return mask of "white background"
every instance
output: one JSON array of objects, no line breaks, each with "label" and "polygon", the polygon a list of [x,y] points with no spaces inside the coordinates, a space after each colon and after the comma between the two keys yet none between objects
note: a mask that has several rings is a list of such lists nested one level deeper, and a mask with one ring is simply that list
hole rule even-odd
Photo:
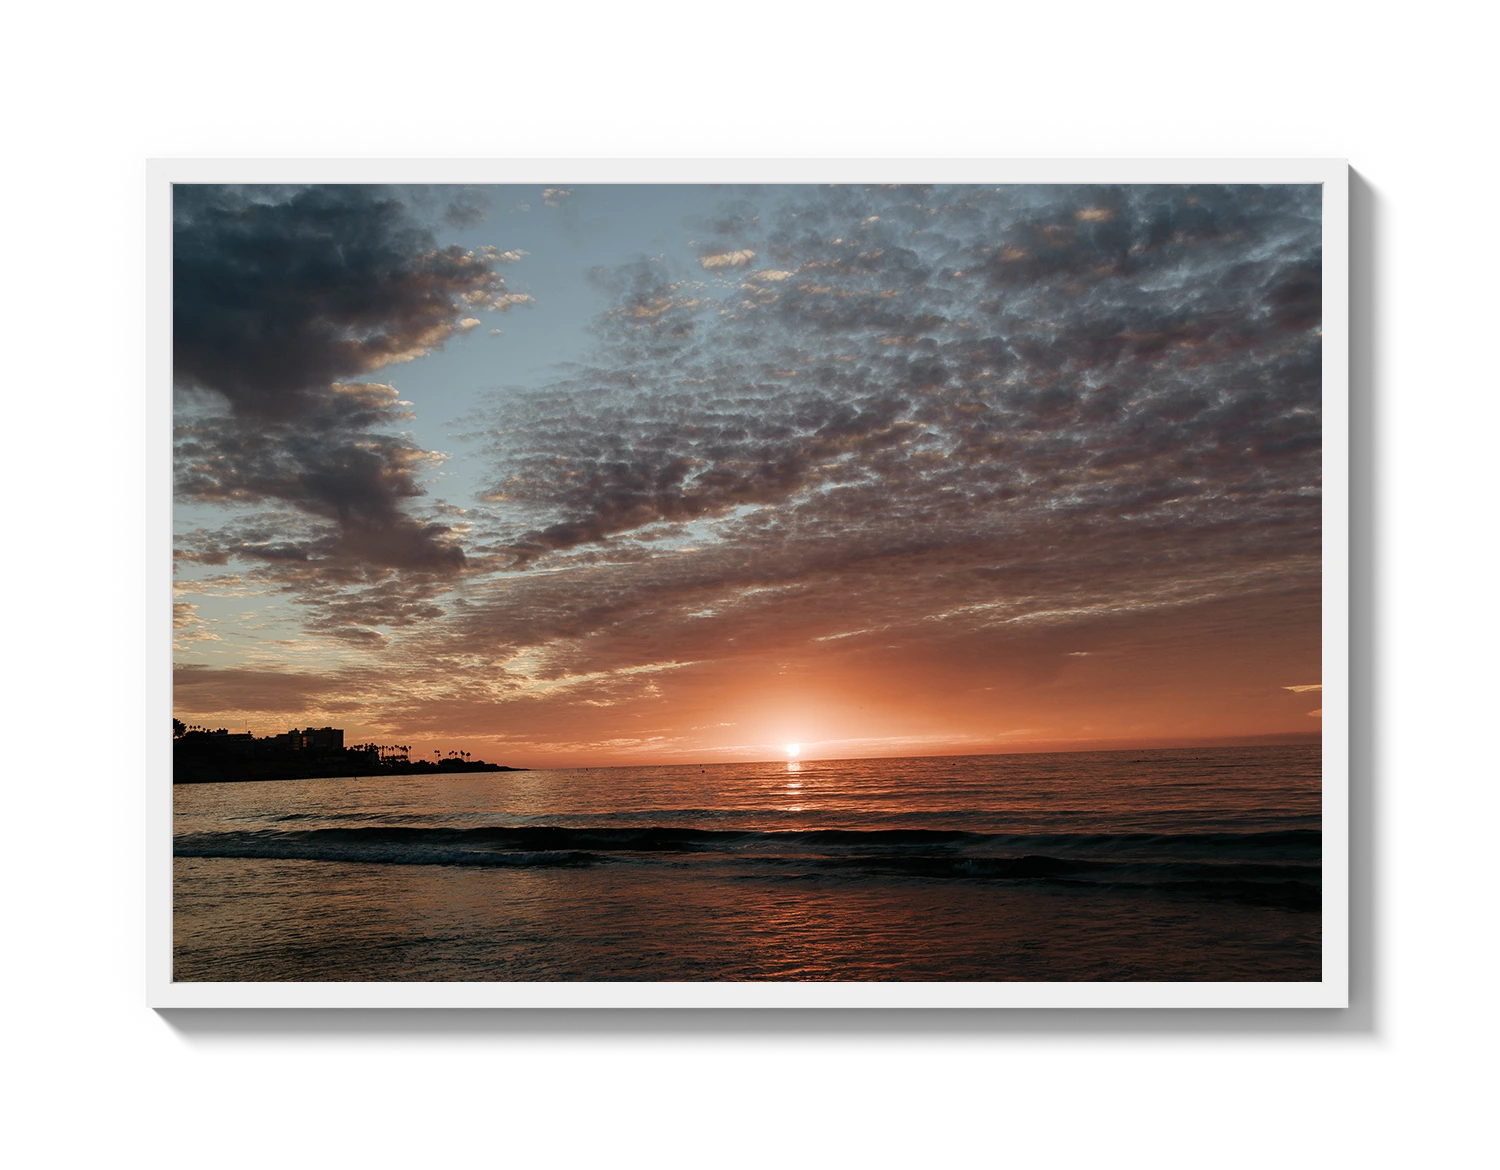
[{"label": "white background", "polygon": [[[538,8],[300,3],[31,7],[9,15],[0,85],[6,128],[4,331],[5,802],[4,1135],[17,1165],[442,1165],[450,1163],[931,1165],[940,1161],[1146,1166],[1473,1164],[1493,1155],[1495,988],[1496,761],[1487,744],[1494,705],[1497,218],[1491,8],[1438,3],[1400,10],[1301,3],[823,6],[811,4],[574,6],[546,21]],[[1353,1009],[1295,1013],[154,1013],[144,1006],[137,763],[161,716],[159,531],[161,411],[144,386],[142,204],[147,156],[470,156],[544,157],[1348,157],[1352,162],[1353,322]]]}]

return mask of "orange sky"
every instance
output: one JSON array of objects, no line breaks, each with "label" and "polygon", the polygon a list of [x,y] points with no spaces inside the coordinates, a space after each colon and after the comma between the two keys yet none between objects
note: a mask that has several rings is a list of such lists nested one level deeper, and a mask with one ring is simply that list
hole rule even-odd
[{"label": "orange sky", "polygon": [[[344,725],[352,740],[392,738],[381,725],[361,722],[361,709],[389,718],[393,705],[407,707],[399,741],[471,751],[478,758],[528,767],[776,758],[788,743],[800,743],[803,759],[1146,746],[1316,733],[1320,695],[1305,688],[1318,678],[1320,617],[1315,597],[1293,597],[1212,602],[1149,613],[1128,613],[1033,628],[889,631],[819,643],[807,638],[770,639],[729,654],[706,653],[642,670],[637,667],[564,678],[553,688],[499,702],[458,697],[391,701],[381,676],[355,671],[334,680],[326,697],[278,692],[289,676],[233,677],[221,698],[213,675],[182,675],[178,706],[200,722],[213,722],[240,696],[252,695],[252,709],[234,712],[226,722],[267,734],[288,724]],[[203,694],[201,714],[182,700]]]}]

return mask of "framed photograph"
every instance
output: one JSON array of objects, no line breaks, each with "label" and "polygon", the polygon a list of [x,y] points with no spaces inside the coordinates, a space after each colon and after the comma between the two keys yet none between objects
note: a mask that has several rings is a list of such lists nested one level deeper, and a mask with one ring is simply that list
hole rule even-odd
[{"label": "framed photograph", "polygon": [[149,409],[159,412],[162,545],[162,736],[145,772],[149,995],[153,1006],[1346,1007],[1348,905],[1347,606],[1347,167],[1341,160],[1018,162],[158,162],[148,168]]}]

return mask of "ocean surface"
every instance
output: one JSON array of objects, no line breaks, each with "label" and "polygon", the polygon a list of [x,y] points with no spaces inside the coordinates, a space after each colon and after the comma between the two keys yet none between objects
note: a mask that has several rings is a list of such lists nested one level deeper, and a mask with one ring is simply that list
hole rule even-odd
[{"label": "ocean surface", "polygon": [[1314,745],[1244,748],[820,761],[182,785],[174,788],[174,978],[181,981],[708,980],[1157,980],[1302,981],[1321,978],[1320,750]]}]

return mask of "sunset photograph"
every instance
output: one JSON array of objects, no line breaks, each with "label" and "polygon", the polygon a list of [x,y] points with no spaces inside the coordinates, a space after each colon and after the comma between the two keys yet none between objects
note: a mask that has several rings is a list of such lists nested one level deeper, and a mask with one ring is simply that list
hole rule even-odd
[{"label": "sunset photograph", "polygon": [[176,183],[171,196],[172,512],[172,980],[185,983],[695,982],[1316,983],[1323,977],[1323,189],[1319,184],[240,184]]}]

